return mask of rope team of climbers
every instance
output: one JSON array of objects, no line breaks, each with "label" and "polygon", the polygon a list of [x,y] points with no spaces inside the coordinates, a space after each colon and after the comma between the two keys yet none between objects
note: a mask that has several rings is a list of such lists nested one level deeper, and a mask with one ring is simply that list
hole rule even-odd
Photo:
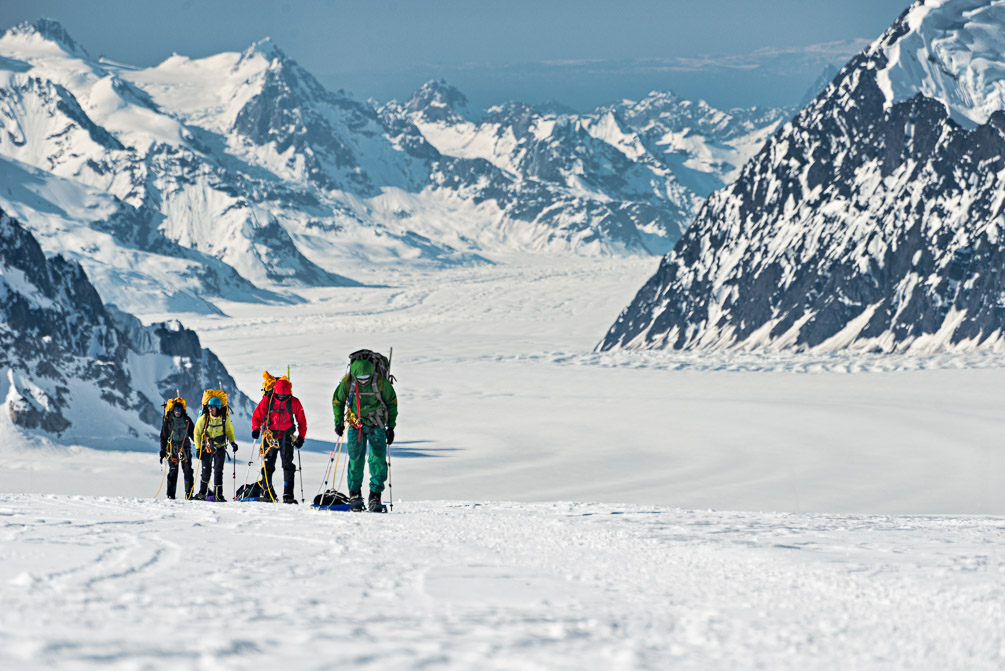
[{"label": "rope team of climbers", "polygon": [[[180,395],[166,402],[160,438],[160,459],[164,472],[155,498],[159,496],[166,475],[168,499],[176,499],[179,469],[184,473],[184,498],[215,502],[226,502],[223,483],[226,461],[233,460],[234,501],[280,501],[274,483],[277,458],[282,466],[282,503],[298,504],[295,494],[296,473],[300,470],[300,501],[304,501],[302,468],[299,451],[306,439],[307,425],[302,403],[293,393],[289,374],[277,378],[265,370],[263,374],[262,398],[253,412],[251,436],[256,450],[250,456],[244,484],[238,488],[236,470],[238,446],[230,417],[227,395],[222,389],[205,389],[202,399],[202,412],[193,424],[186,402]],[[397,416],[397,399],[390,370],[390,358],[366,349],[350,353],[348,370],[335,389],[332,399],[336,439],[321,486],[313,504],[316,509],[387,512],[388,508],[382,501],[382,494],[389,481],[390,466],[388,446],[393,443]],[[196,492],[193,464],[193,445],[201,468],[199,488]],[[368,496],[365,504],[362,495],[365,465],[369,469]],[[348,495],[337,491],[341,483],[340,462],[346,475]],[[250,474],[256,458],[260,467],[257,480],[249,485]],[[344,448],[348,457],[344,462],[341,458]]]}]

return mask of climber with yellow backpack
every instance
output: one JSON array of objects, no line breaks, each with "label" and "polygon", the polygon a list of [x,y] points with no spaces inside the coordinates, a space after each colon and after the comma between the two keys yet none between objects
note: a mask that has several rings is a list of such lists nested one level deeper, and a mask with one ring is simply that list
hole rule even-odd
[{"label": "climber with yellow backpack", "polygon": [[160,463],[168,458],[167,495],[168,499],[175,499],[179,466],[181,465],[184,475],[184,491],[189,498],[193,487],[194,477],[192,464],[191,443],[193,435],[193,423],[186,411],[186,402],[180,396],[166,401],[160,439]]},{"label": "climber with yellow backpack", "polygon": [[[203,395],[203,410],[195,425],[194,436],[202,466],[199,492],[191,498],[199,500],[207,500],[210,495],[213,501],[223,502],[227,500],[223,491],[223,470],[228,457],[227,448],[228,441],[236,454],[238,448],[228,410],[226,393],[222,390],[206,389]],[[208,492],[210,474],[214,475],[214,486],[212,492]]]}]

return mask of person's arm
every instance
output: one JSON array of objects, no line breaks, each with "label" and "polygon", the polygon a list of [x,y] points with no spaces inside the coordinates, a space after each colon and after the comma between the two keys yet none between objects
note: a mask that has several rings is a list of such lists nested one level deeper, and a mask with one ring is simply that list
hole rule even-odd
[{"label": "person's arm", "polygon": [[292,408],[296,419],[297,428],[299,437],[302,439],[306,437],[307,429],[307,424],[302,404],[297,398],[293,398]]},{"label": "person's arm", "polygon": [[387,428],[395,429],[398,411],[396,393],[391,383],[387,380],[383,380],[381,391],[383,399],[387,407],[388,415]]},{"label": "person's arm", "polygon": [[335,424],[344,424],[345,405],[348,395],[348,387],[345,377],[336,388],[333,394],[332,403]]},{"label": "person's arm", "polygon": [[206,415],[200,415],[195,425],[194,432],[194,441],[197,446],[202,444],[203,435],[205,431]]},{"label": "person's arm", "polygon": [[162,427],[160,435],[160,448],[162,451],[167,449],[167,442],[169,433],[168,424],[165,417],[165,419],[162,423]]},{"label": "person's arm", "polygon": [[252,421],[252,430],[254,431],[260,428],[264,422],[266,410],[265,403],[268,397],[263,397],[253,412]]}]

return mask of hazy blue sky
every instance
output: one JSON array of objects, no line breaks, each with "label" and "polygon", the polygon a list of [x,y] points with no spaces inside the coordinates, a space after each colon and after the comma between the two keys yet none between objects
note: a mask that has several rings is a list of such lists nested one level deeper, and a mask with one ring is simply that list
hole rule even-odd
[{"label": "hazy blue sky", "polygon": [[[425,80],[443,77],[462,90],[477,107],[517,98],[534,103],[553,98],[581,109],[623,97],[638,98],[650,90],[670,88],[690,97],[703,97],[717,105],[796,103],[827,60],[839,60],[854,49],[848,46],[802,52],[813,45],[878,36],[909,4],[907,0],[586,0],[484,2],[480,0],[442,0],[437,2],[308,0],[186,0],[181,2],[128,0],[5,0],[0,3],[0,27],[44,16],[58,20],[92,54],[135,65],[154,65],[175,52],[196,58],[226,50],[242,50],[251,42],[269,35],[282,49],[331,88],[345,88],[362,98],[404,98]],[[697,64],[679,59],[711,55]]]}]

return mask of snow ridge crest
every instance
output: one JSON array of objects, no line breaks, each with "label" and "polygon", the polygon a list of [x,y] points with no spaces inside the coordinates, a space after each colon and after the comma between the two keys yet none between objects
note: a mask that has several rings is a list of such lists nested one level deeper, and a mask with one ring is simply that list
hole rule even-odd
[{"label": "snow ridge crest", "polygon": [[26,21],[10,28],[2,34],[1,38],[13,38],[28,41],[42,41],[54,44],[69,55],[77,57],[88,58],[89,56],[85,49],[75,41],[61,23],[56,20],[44,17],[33,21]]},{"label": "snow ridge crest", "polygon": [[1005,0],[920,0],[904,12],[891,28],[870,47],[868,54],[878,58],[877,82],[884,95],[887,109],[895,103],[909,99],[918,93],[944,103],[954,121],[968,128],[974,128],[987,122],[994,112],[1005,108]]}]

